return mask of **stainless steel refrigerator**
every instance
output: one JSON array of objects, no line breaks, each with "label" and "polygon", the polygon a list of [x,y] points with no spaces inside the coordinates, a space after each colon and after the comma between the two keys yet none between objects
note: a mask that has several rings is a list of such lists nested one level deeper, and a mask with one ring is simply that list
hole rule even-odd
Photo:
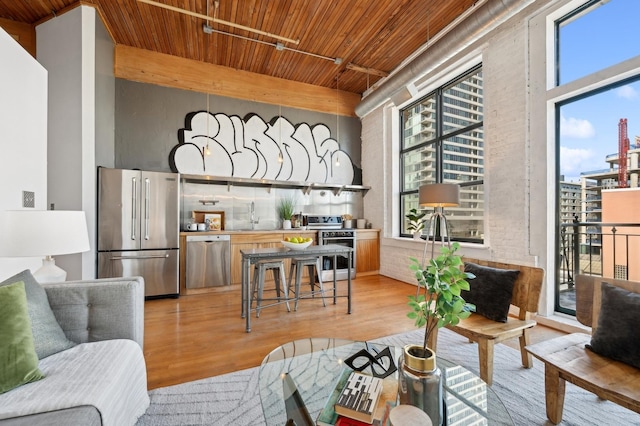
[{"label": "stainless steel refrigerator", "polygon": [[179,174],[173,173],[155,172],[106,168],[98,168],[98,278],[129,276],[143,276],[145,283],[145,297],[170,296],[177,297],[179,293]]}]

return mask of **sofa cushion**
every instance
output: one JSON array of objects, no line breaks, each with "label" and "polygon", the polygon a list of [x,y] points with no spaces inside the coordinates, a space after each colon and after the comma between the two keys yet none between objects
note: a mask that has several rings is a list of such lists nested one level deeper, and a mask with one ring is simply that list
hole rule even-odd
[{"label": "sofa cushion", "polygon": [[74,346],[76,344],[68,339],[57,321],[51,309],[45,290],[35,279],[29,270],[25,270],[0,283],[0,287],[20,281],[24,282],[24,286],[27,298],[28,312],[31,322],[31,328],[33,335],[35,349],[39,359],[41,359]]},{"label": "sofa cushion", "polygon": [[601,290],[602,300],[596,329],[590,343],[587,347],[600,355],[640,368],[640,329],[638,325],[640,321],[640,293],[636,293],[602,282]]},{"label": "sofa cushion", "polygon": [[0,394],[6,392],[24,384],[42,379],[44,377],[38,367],[38,358],[35,350],[28,312],[24,282],[18,282],[13,284],[0,287]]},{"label": "sofa cushion", "polygon": [[489,319],[500,322],[507,322],[507,318],[511,302],[514,285],[519,274],[519,270],[508,270],[479,265],[472,263],[465,263],[465,271],[473,273],[476,278],[469,280],[470,290],[461,292],[462,298],[468,303],[476,305],[476,313],[484,316]]}]

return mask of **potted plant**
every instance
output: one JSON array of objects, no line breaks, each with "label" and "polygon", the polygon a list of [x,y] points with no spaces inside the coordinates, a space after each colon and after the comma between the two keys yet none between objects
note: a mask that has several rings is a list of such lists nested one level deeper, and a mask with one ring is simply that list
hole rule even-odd
[{"label": "potted plant", "polygon": [[280,201],[277,209],[279,217],[283,220],[283,229],[291,229],[291,219],[294,213],[296,201],[293,197],[283,197]]},{"label": "potted plant", "polygon": [[437,329],[450,324],[454,325],[466,318],[475,310],[475,306],[465,302],[461,295],[461,290],[470,290],[468,280],[475,278],[473,274],[463,271],[461,256],[456,254],[460,244],[454,242],[451,247],[441,247],[441,254],[427,263],[419,263],[416,258],[410,258],[410,269],[415,272],[419,288],[417,296],[408,296],[410,309],[407,316],[415,321],[415,326],[425,328],[424,342],[420,345],[406,345],[400,360],[400,383],[399,390],[401,403],[414,405],[424,410],[431,418],[434,425],[442,425],[442,387],[440,371],[436,366],[435,349],[429,349],[430,344],[434,346]]},{"label": "potted plant", "polygon": [[412,208],[405,216],[409,221],[407,229],[412,232],[414,239],[421,239],[421,235],[423,228],[424,230],[426,220],[424,219],[426,212],[419,213],[416,208]]}]

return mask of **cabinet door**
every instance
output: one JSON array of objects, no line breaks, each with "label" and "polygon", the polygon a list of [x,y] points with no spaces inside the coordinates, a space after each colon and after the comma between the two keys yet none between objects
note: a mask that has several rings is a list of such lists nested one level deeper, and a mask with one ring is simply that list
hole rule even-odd
[{"label": "cabinet door", "polygon": [[232,235],[231,240],[231,283],[241,285],[242,281],[242,256],[239,250],[247,250],[259,248],[278,247],[281,243],[283,237],[282,233],[270,233],[266,234],[248,233],[244,233],[240,235]]},{"label": "cabinet door", "polygon": [[379,270],[380,259],[379,250],[379,230],[370,230],[362,231],[358,230],[356,236],[356,256],[357,260],[356,265],[356,274],[377,273]]},{"label": "cabinet door", "polygon": [[[314,240],[313,244],[317,244],[317,232],[313,231],[299,231],[294,230],[285,232],[255,233],[248,232],[231,236],[231,283],[241,285],[242,279],[242,256],[239,250],[246,250],[258,248],[281,247],[281,242],[285,236],[299,236],[312,237]],[[285,269],[285,275],[288,279],[290,264],[290,259],[284,259]],[[267,274],[267,281],[272,281],[271,274]],[[306,269],[303,273],[303,279],[308,276]]]}]

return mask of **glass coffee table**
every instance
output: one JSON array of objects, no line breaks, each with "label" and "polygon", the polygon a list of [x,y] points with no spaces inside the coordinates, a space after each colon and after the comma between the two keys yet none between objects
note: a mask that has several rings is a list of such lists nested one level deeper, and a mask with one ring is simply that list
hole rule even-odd
[{"label": "glass coffee table", "polygon": [[[263,411],[267,425],[285,425],[287,421],[287,410],[291,408],[293,401],[304,405],[314,425],[317,418],[345,367],[345,360],[363,349],[373,354],[380,353],[388,346],[380,344],[329,338],[310,338],[290,342],[278,347],[265,357],[260,367],[258,385]],[[447,426],[476,425],[514,425],[511,417],[501,401],[491,388],[475,374],[442,358],[438,358],[437,363],[442,372],[446,422]],[[395,365],[403,348],[389,347]],[[397,381],[397,371],[384,379]],[[290,399],[285,403],[285,391]]]}]

